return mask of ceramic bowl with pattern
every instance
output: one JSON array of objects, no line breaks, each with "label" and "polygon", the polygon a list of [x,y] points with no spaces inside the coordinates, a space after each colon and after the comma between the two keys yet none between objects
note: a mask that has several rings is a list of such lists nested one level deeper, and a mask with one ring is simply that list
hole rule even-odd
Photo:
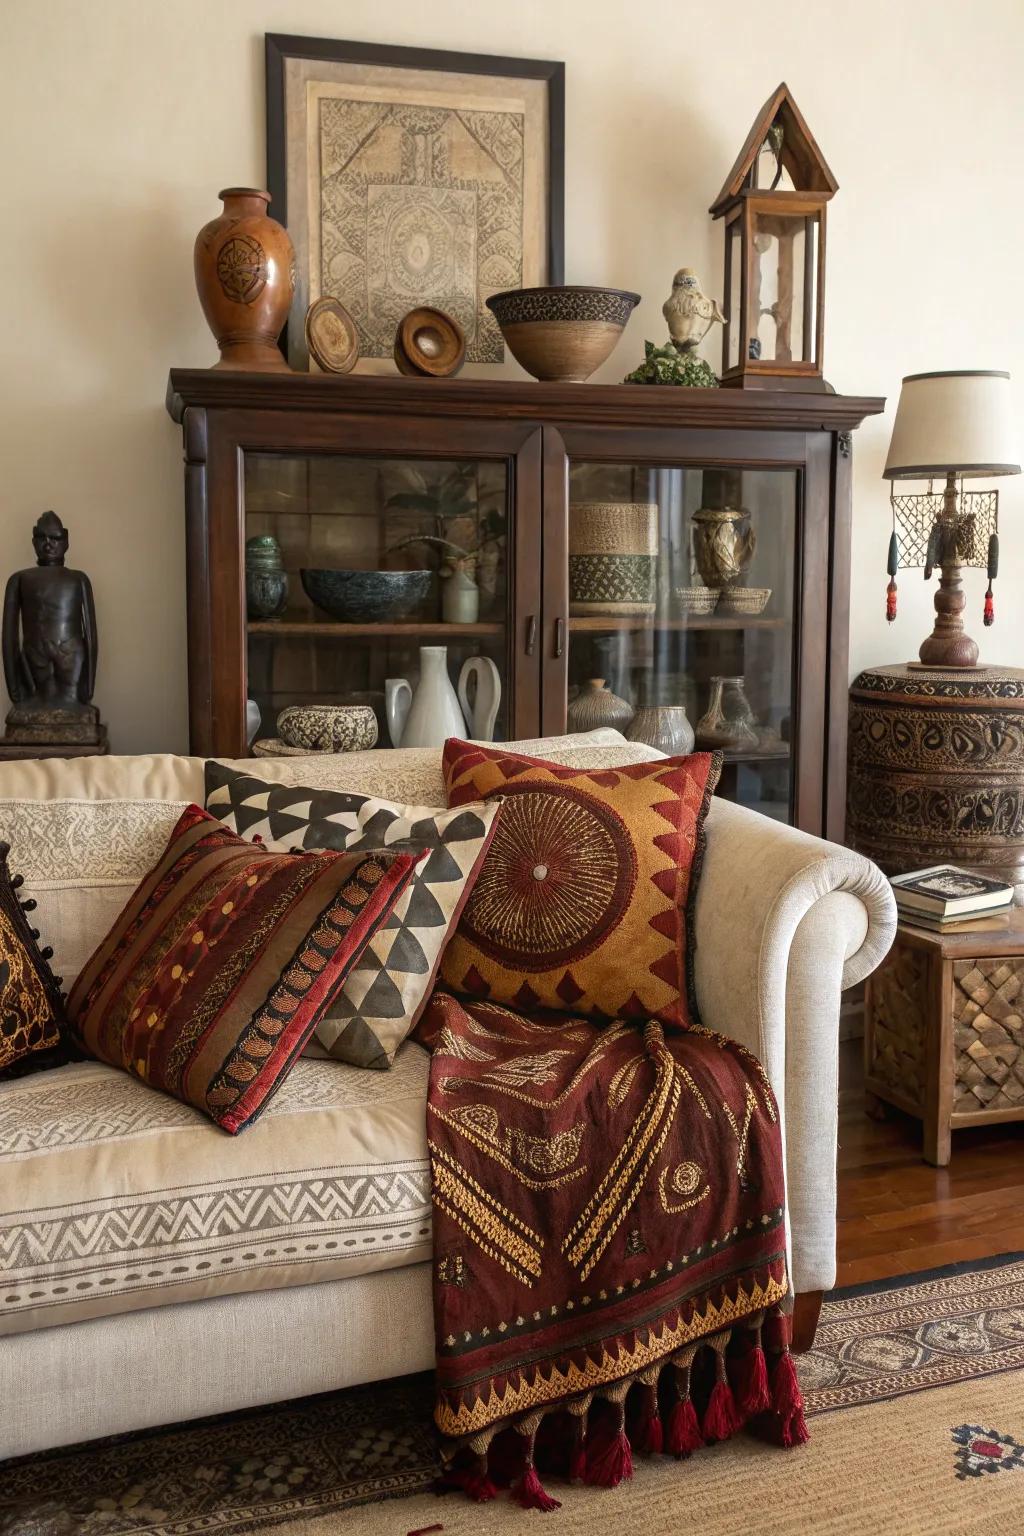
[{"label": "ceramic bowl with pattern", "polygon": [[577,286],[555,286],[510,290],[492,295],[485,301],[496,319],[509,350],[526,371],[542,382],[584,381],[609,358],[635,306],[640,302],[640,294],[615,289]]},{"label": "ceramic bowl with pattern", "polygon": [[339,622],[366,623],[397,621],[410,617],[422,617],[433,588],[434,573],[428,570],[402,571],[383,571],[305,568],[299,572],[303,588],[314,605]]},{"label": "ceramic bowl with pattern", "polygon": [[339,753],[372,749],[378,741],[378,726],[374,710],[366,704],[351,705],[312,705],[287,707],[277,717],[277,729],[280,739],[288,746],[310,752],[326,751]]}]

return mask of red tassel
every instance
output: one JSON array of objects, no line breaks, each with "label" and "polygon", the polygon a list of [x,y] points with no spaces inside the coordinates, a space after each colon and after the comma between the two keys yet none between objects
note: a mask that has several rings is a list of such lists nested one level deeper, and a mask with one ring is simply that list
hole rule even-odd
[{"label": "red tassel", "polygon": [[712,1442],[728,1439],[742,1428],[743,1421],[739,1415],[731,1389],[727,1381],[721,1378],[714,1385],[705,1411],[702,1428],[705,1441]]},{"label": "red tassel", "polygon": [[590,1434],[584,1481],[593,1486],[616,1487],[621,1481],[631,1478],[634,1473],[630,1443],[625,1431],[623,1408],[619,1405],[619,1429],[609,1435]]},{"label": "red tassel", "polygon": [[664,1446],[664,1432],[659,1410],[657,1386],[653,1384],[646,1388],[647,1395],[646,1414],[639,1427],[637,1437],[638,1449],[645,1455],[662,1454]]},{"label": "red tassel", "polygon": [[512,1491],[512,1497],[525,1509],[536,1509],[546,1513],[561,1508],[561,1503],[547,1494],[540,1481],[531,1457],[527,1461],[522,1479]]},{"label": "red tassel", "polygon": [[687,1396],[674,1404],[669,1419],[666,1448],[668,1453],[679,1458],[686,1457],[704,1446],[695,1409],[691,1399]]},{"label": "red tassel", "polygon": [[886,618],[888,622],[893,622],[897,616],[897,585],[894,579],[890,579],[886,591]]},{"label": "red tassel", "polygon": [[771,1406],[766,1359],[759,1338],[748,1351],[732,1361],[734,1394],[738,1410],[747,1418],[769,1411]]},{"label": "red tassel", "polygon": [[984,603],[984,615],[983,622],[986,627],[991,626],[994,622],[994,603],[991,585],[986,592]]},{"label": "red tassel", "polygon": [[472,1468],[450,1468],[442,1475],[437,1492],[457,1490],[464,1492],[467,1497],[477,1502],[487,1502],[497,1497],[498,1489],[488,1476],[488,1462],[486,1454],[477,1457],[477,1465]]},{"label": "red tassel", "polygon": [[772,1409],[779,1422],[780,1442],[784,1447],[807,1443],[809,1436],[803,1412],[804,1405],[792,1357],[787,1347],[775,1364],[772,1375]]}]

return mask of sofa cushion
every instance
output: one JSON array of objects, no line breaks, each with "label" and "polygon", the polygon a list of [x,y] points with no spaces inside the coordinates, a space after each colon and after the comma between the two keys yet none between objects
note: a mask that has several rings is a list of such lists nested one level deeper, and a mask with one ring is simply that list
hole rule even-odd
[{"label": "sofa cushion", "polygon": [[544,1007],[587,1017],[653,1019],[682,1028],[698,1020],[691,951],[693,942],[692,910],[704,848],[704,822],[721,766],[721,754],[702,753],[621,767],[581,770],[450,738],[443,750],[449,805],[499,797],[504,804],[488,854],[443,959],[441,977],[451,991],[529,1011]]},{"label": "sofa cushion", "polygon": [[25,1072],[55,1059],[60,1051],[63,1003],[47,961],[49,950],[38,948],[38,931],[31,928],[23,908],[23,901],[30,911],[33,903],[19,895],[20,880],[11,874],[7,863],[8,845],[0,841],[0,1075]]},{"label": "sofa cushion", "polygon": [[335,1059],[370,1068],[387,1069],[399,1045],[411,1033],[428,1000],[445,945],[484,856],[498,810],[497,804],[465,806],[458,810],[402,804],[352,792],[277,785],[209,761],[206,770],[206,803],[208,811],[237,834],[290,848],[343,850],[350,853],[378,850],[427,852],[386,920],[379,925],[316,1026],[315,1040]]},{"label": "sofa cushion", "polygon": [[73,1036],[89,1055],[129,1071],[150,1085],[197,1107],[232,1135],[252,1124],[280,1085],[377,928],[384,924],[410,879],[421,853],[369,851],[287,853],[244,841],[195,804],[184,811],[160,859],[145,876],[112,929],[81,972],[68,999],[68,1018]]},{"label": "sofa cushion", "polygon": [[430,1178],[424,1129],[428,1054],[408,1042],[389,1073],[368,1072],[331,1061],[300,1060],[261,1119],[242,1137],[227,1138],[200,1113],[99,1062],[74,1064],[0,1086],[0,1335],[223,1294],[303,1285],[422,1262],[430,1257]]}]

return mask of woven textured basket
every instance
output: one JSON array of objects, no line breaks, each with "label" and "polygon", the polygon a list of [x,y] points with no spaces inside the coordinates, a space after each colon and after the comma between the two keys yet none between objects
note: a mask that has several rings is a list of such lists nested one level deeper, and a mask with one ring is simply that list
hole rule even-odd
[{"label": "woven textured basket", "polygon": [[638,503],[585,501],[571,503],[569,517],[569,547],[571,555],[635,555],[656,556],[658,546],[658,506],[653,503]]}]

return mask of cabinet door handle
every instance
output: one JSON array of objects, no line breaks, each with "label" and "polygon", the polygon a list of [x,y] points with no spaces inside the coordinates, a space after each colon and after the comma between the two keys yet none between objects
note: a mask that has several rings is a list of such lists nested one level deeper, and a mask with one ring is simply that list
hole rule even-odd
[{"label": "cabinet door handle", "polygon": [[525,654],[530,657],[534,654],[537,632],[537,618],[535,614],[530,614],[527,619],[527,624],[525,646]]},{"label": "cabinet door handle", "polygon": [[564,651],[564,642],[565,622],[564,617],[560,616],[555,619],[555,625],[554,654],[556,658],[561,658]]}]

